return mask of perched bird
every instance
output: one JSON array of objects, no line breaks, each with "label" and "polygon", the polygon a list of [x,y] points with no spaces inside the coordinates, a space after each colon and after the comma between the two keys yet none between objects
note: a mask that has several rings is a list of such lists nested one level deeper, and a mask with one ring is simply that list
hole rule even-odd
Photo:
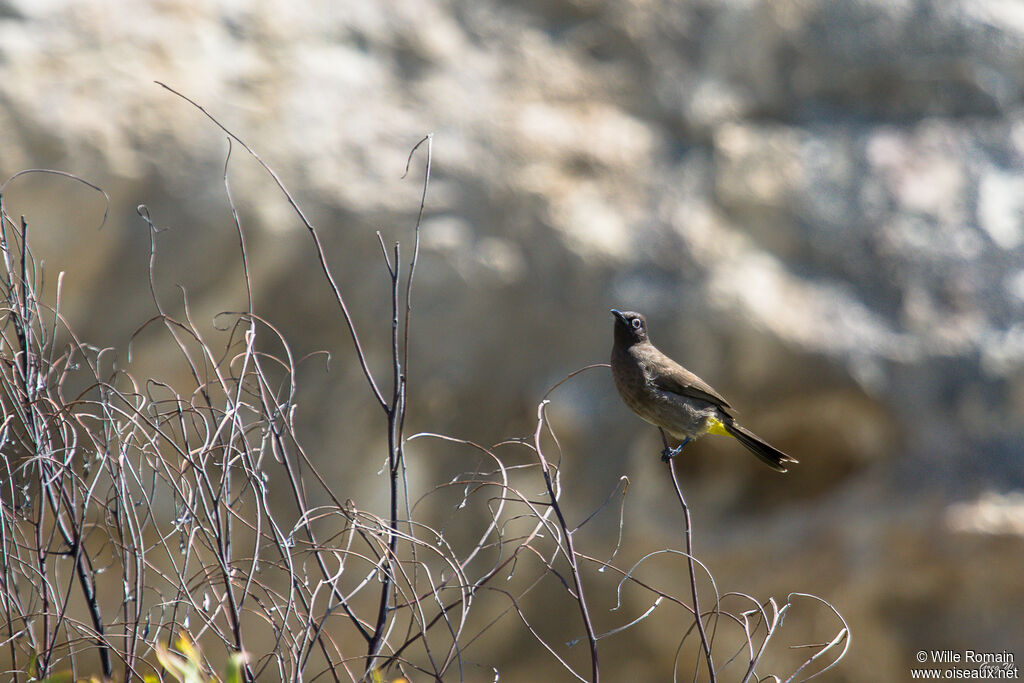
[{"label": "perched bird", "polygon": [[626,405],[643,419],[652,424],[682,441],[675,449],[664,448],[662,459],[666,461],[678,454],[687,443],[708,433],[733,437],[770,467],[780,472],[787,472],[787,466],[798,461],[772,446],[736,422],[733,408],[711,386],[657,349],[650,341],[645,318],[639,313],[611,309],[614,318],[614,342],[611,357],[612,374],[619,393]]}]

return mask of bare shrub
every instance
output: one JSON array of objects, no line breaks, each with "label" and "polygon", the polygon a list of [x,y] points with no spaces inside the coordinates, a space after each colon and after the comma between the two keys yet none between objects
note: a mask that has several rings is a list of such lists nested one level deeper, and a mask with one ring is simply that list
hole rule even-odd
[{"label": "bare shrub", "polygon": [[[659,613],[678,635],[676,666],[680,678],[739,681],[804,680],[833,666],[849,647],[849,634],[838,612],[821,599],[794,593],[781,602],[719,591],[710,573],[693,555],[690,513],[671,462],[667,468],[682,512],[681,549],[654,548],[630,562],[620,559],[627,478],[581,520],[571,519],[564,506],[563,452],[545,410],[557,386],[539,401],[533,435],[487,447],[442,434],[406,435],[409,354],[420,222],[428,196],[432,138],[424,137],[409,154],[423,156],[422,198],[408,256],[378,235],[390,289],[390,378],[375,377],[317,232],[275,173],[241,140],[208,115],[229,137],[223,184],[235,221],[249,304],[245,311],[219,316],[212,337],[194,322],[184,291],[178,304],[185,315],[172,317],[158,295],[153,273],[160,229],[144,205],[138,211],[151,236],[150,282],[155,315],[139,329],[160,328],[168,352],[187,366],[189,381],[175,385],[154,377],[135,377],[118,364],[115,349],[93,347],[77,337],[61,312],[61,276],[53,306],[41,302],[42,275],[31,252],[29,223],[7,216],[0,186],[0,247],[2,251],[0,478],[0,630],[8,674],[16,682],[67,672],[126,681],[160,673],[158,654],[171,661],[166,648],[183,634],[200,644],[210,671],[244,651],[243,677],[251,679],[363,681],[401,675],[411,680],[498,680],[498,669],[472,657],[472,646],[498,624],[518,631],[575,679],[599,681],[601,643]],[[297,359],[282,334],[253,310],[245,234],[231,197],[227,168],[232,144],[240,145],[264,167],[307,229],[321,273],[345,322],[367,388],[385,419],[387,512],[381,516],[362,508],[358,500],[338,500],[294,429]],[[761,673],[758,666],[798,599],[835,616],[836,637],[810,646],[803,664],[786,676]],[[466,456],[467,469],[424,490],[410,489],[405,448],[416,440],[433,440]],[[537,587],[553,588],[578,616],[578,629],[554,633],[530,600]],[[601,514],[618,516],[618,541],[610,558],[582,542],[581,528]],[[688,581],[682,585],[644,573],[649,564],[668,562]],[[608,617],[595,620],[596,604],[613,605]]]}]

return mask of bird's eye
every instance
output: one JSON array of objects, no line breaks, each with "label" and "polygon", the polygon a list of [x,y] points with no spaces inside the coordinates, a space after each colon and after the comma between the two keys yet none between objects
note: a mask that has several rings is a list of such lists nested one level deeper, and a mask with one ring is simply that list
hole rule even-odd
[{"label": "bird's eye", "polygon": [[634,318],[631,322],[632,327],[637,330],[639,330],[642,326],[641,320],[638,318]]}]

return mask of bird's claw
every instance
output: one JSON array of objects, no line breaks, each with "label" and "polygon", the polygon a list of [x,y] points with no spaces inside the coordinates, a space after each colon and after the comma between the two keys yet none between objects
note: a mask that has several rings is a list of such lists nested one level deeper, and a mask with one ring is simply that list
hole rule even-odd
[{"label": "bird's claw", "polygon": [[675,448],[669,448],[666,444],[666,446],[661,453],[661,460],[666,463],[673,458],[681,453],[684,447],[688,444],[691,439],[688,437]]}]

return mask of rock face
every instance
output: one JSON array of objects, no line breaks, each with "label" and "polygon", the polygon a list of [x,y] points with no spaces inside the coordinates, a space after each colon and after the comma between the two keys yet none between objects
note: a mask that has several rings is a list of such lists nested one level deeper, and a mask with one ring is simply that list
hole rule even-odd
[{"label": "rock face", "polygon": [[[243,294],[237,244],[222,180],[228,146],[223,132],[153,80],[163,81],[201,103],[272,165],[319,228],[377,369],[387,359],[386,277],[374,231],[410,247],[423,167],[401,180],[409,150],[426,132],[434,132],[433,169],[416,290],[411,376],[412,426],[489,443],[531,432],[534,406],[548,386],[578,367],[607,359],[613,306],[645,311],[656,343],[725,393],[753,429],[803,461],[785,478],[763,471],[733,444],[707,440],[687,451],[700,555],[726,587],[767,595],[802,589],[827,597],[848,617],[855,649],[830,680],[903,680],[919,649],[1019,649],[1020,553],[1023,506],[1011,495],[1000,510],[1012,522],[987,524],[985,502],[1024,486],[1024,8],[1004,0],[809,0],[472,2],[248,3],[0,0],[0,172],[45,166],[76,172],[111,194],[111,218],[97,233],[102,206],[80,189],[30,175],[11,184],[5,198],[10,214],[26,213],[49,273],[66,270],[66,310],[81,337],[119,346],[152,311],[146,276],[150,238],[134,207],[144,202],[163,233],[156,274],[170,306],[177,282],[187,286],[196,318],[239,307]],[[324,453],[325,473],[346,473],[353,497],[380,462],[354,462],[384,435],[357,427],[377,419],[305,231],[273,184],[236,144],[231,157],[230,188],[250,238],[256,309],[283,329],[301,353],[327,348],[334,356],[329,374],[306,371],[301,414],[310,453]],[[676,519],[670,505],[644,502],[669,495],[658,464],[656,435],[618,403],[608,375],[592,372],[555,394],[554,425],[566,436],[566,466],[596,505],[623,472],[637,478],[637,520]],[[166,351],[143,335],[133,350],[143,367]],[[650,532],[662,546],[679,543],[672,522],[659,521]],[[645,665],[664,676],[671,654],[653,651]]]}]

